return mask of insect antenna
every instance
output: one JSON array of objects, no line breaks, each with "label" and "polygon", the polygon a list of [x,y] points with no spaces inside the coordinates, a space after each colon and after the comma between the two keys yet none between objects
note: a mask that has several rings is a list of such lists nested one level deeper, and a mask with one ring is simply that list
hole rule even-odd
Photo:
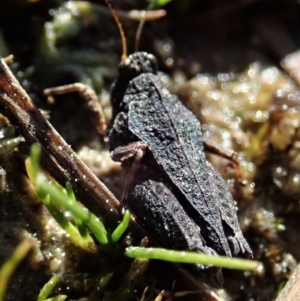
[{"label": "insect antenna", "polygon": [[148,11],[152,9],[156,1],[152,1],[149,5],[145,12],[144,11],[144,15],[139,24],[136,32],[135,41],[135,46],[134,51],[137,52],[138,52],[139,45],[140,41],[141,35],[142,30],[146,21],[146,19]]},{"label": "insect antenna", "polygon": [[124,61],[127,57],[127,46],[125,34],[121,23],[118,17],[117,16],[115,11],[111,4],[108,0],[105,0],[105,2],[107,5],[112,15],[115,20],[119,30],[121,36],[122,44],[122,52],[121,61]]}]

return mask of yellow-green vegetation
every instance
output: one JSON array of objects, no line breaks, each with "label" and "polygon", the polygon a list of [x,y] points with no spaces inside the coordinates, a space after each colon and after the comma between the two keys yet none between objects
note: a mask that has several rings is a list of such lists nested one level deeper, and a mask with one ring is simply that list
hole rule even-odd
[{"label": "yellow-green vegetation", "polygon": [[[40,171],[39,162],[41,148],[36,144],[32,146],[30,158],[27,159],[26,164],[27,173],[31,181],[34,186],[38,196],[52,215],[65,231],[69,234],[72,241],[81,248],[89,250],[95,248],[95,244],[92,238],[83,226],[84,225],[90,229],[101,245],[106,245],[117,242],[127,228],[130,216],[128,210],[125,214],[123,220],[113,233],[111,237],[109,237],[103,223],[92,213],[76,201],[71,185],[67,183],[65,189],[59,185],[56,181],[52,180],[51,181]],[[68,221],[60,210],[59,207],[66,211],[70,211],[73,215],[75,224]]]},{"label": "yellow-green vegetation", "polygon": [[20,243],[14,251],[10,258],[4,263],[0,270],[0,301],[4,301],[5,292],[10,278],[13,273],[16,269],[20,263],[26,256],[30,250],[32,248],[33,244],[29,239],[25,239]]},{"label": "yellow-green vegetation", "polygon": [[50,298],[47,297],[52,293],[52,292],[55,287],[59,281],[60,279],[58,275],[54,275],[44,286],[41,290],[38,296],[37,301],[63,301],[68,297],[65,295],[61,295]]},{"label": "yellow-green vegetation", "polygon": [[177,251],[169,250],[158,248],[150,248],[132,247],[128,247],[124,253],[129,257],[136,258],[151,259],[164,260],[172,262],[185,263],[194,264],[199,263],[221,267],[230,269],[245,270],[255,270],[259,268],[260,263],[256,261],[225,257],[226,256],[216,256],[201,254],[193,252]]}]

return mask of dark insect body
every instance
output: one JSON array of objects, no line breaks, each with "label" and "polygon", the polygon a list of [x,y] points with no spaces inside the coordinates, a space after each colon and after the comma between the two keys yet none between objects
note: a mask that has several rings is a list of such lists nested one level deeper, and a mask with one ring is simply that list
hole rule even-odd
[{"label": "dark insect body", "polygon": [[[165,247],[181,250],[190,250],[208,254],[215,254],[233,256],[252,257],[252,252],[240,229],[237,217],[236,207],[228,187],[217,171],[206,161],[202,139],[200,122],[195,116],[176,96],[171,94],[163,85],[157,74],[157,64],[154,56],[144,52],[135,52],[119,64],[119,75],[112,88],[111,98],[113,109],[113,121],[109,131],[110,145],[114,160],[119,161],[125,166],[131,166],[135,161],[139,149],[143,153],[137,168],[133,172],[132,180],[128,184],[125,203],[143,224],[150,233]],[[220,270],[202,265],[197,265],[192,268],[200,276],[209,274],[211,279],[215,286],[220,286],[222,282],[222,276]]]}]

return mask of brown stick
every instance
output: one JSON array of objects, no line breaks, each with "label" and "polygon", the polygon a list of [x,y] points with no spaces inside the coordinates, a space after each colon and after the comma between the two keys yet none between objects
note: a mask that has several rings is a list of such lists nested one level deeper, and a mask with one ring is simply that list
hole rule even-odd
[{"label": "brown stick", "polygon": [[29,148],[32,143],[39,143],[42,148],[42,166],[48,171],[64,186],[67,180],[71,183],[75,193],[86,207],[97,215],[104,219],[106,225],[114,227],[121,218],[119,202],[115,197],[108,189],[79,158],[77,155],[44,117],[39,110],[35,107],[30,98],[15,78],[7,66],[3,58],[0,62],[0,106],[13,125],[17,126],[17,130],[23,135],[26,141],[26,147]]}]

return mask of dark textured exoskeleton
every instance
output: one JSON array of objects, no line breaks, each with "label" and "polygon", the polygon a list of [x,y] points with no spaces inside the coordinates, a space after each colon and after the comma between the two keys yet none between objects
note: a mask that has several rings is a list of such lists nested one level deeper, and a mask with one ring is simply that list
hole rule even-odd
[{"label": "dark textured exoskeleton", "polygon": [[[217,254],[221,255],[251,257],[252,252],[239,227],[235,205],[228,187],[217,171],[206,161],[202,139],[200,123],[193,113],[174,95],[165,88],[156,73],[157,69],[156,59],[153,55],[143,52],[138,52],[131,55],[119,65],[119,74],[112,89],[113,122],[109,131],[110,146],[113,153],[113,159],[121,162],[125,165],[130,166],[135,158],[135,151],[142,145],[144,154],[128,188],[125,203],[145,226],[150,233],[165,247],[181,250],[191,250],[208,254]],[[222,281],[220,271],[199,265],[195,267],[201,273],[209,270],[220,285]]]}]

